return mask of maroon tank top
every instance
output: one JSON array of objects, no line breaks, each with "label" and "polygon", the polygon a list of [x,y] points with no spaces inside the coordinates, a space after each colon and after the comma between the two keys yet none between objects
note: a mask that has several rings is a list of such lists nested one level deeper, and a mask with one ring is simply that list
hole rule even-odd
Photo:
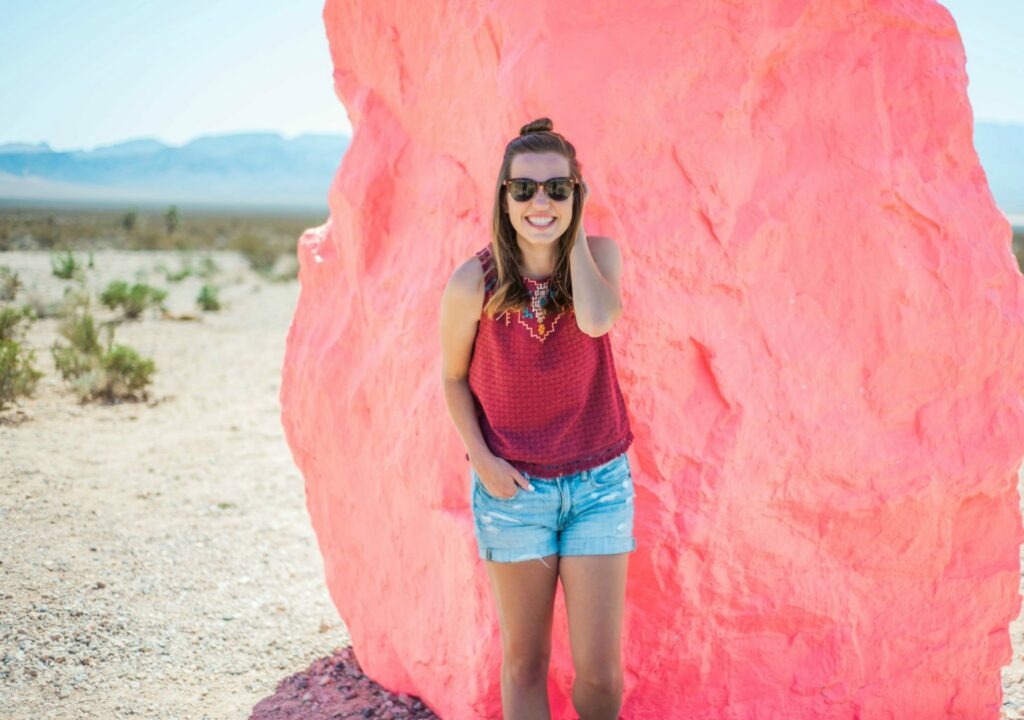
[{"label": "maroon tank top", "polygon": [[[556,315],[544,310],[548,303],[549,279],[535,280],[522,276],[533,298],[529,307],[521,311],[508,310],[491,320],[482,310],[468,376],[482,434],[491,452],[523,472],[547,479],[575,473],[603,464],[625,451],[633,439],[613,360],[608,332],[596,339],[579,330],[572,307]],[[498,280],[489,244],[475,254],[484,268],[485,306]]]}]

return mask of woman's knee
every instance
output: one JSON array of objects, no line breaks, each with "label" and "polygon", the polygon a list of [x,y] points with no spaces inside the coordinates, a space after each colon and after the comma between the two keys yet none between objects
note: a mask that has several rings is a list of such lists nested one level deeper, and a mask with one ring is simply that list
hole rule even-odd
[{"label": "woman's knee", "polygon": [[533,653],[527,656],[521,655],[508,655],[503,659],[502,669],[512,683],[518,686],[532,686],[542,682],[546,682],[549,668],[550,654],[541,654]]},{"label": "woman's knee", "polygon": [[611,665],[597,664],[576,669],[576,677],[575,682],[584,686],[592,693],[614,695],[622,692],[624,681],[621,665]]}]

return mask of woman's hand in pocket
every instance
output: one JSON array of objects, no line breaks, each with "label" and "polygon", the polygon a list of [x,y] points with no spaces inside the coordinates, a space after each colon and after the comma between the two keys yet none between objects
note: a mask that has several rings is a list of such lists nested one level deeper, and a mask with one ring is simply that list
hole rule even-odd
[{"label": "woman's hand in pocket", "polygon": [[516,494],[517,486],[529,491],[533,491],[533,486],[520,472],[505,460],[492,454],[488,457],[473,459],[473,467],[488,493],[497,498],[508,499]]}]

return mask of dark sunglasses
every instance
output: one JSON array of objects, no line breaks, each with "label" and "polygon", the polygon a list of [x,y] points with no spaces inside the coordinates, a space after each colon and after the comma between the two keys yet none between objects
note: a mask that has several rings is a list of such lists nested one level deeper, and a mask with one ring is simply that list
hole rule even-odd
[{"label": "dark sunglasses", "polygon": [[559,177],[540,182],[532,179],[524,178],[507,179],[503,181],[503,185],[507,186],[511,196],[516,202],[524,202],[530,200],[535,194],[539,185],[543,185],[546,196],[553,201],[563,201],[571,197],[574,186],[577,182],[575,178],[569,177]]}]

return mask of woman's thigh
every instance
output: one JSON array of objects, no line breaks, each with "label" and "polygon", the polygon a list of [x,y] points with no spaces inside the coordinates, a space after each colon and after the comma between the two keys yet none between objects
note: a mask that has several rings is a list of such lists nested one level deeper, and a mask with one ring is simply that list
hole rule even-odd
[{"label": "woman's thigh", "polygon": [[496,601],[505,658],[512,662],[511,670],[515,672],[528,672],[532,669],[540,673],[546,673],[547,663],[550,656],[553,607],[559,572],[559,558],[556,553],[543,558],[518,562],[503,562],[485,561]]},{"label": "woman's thigh", "polygon": [[576,675],[594,684],[611,684],[617,681],[621,666],[621,639],[629,552],[605,555],[563,556],[559,558],[559,567],[566,607],[572,656]]}]

